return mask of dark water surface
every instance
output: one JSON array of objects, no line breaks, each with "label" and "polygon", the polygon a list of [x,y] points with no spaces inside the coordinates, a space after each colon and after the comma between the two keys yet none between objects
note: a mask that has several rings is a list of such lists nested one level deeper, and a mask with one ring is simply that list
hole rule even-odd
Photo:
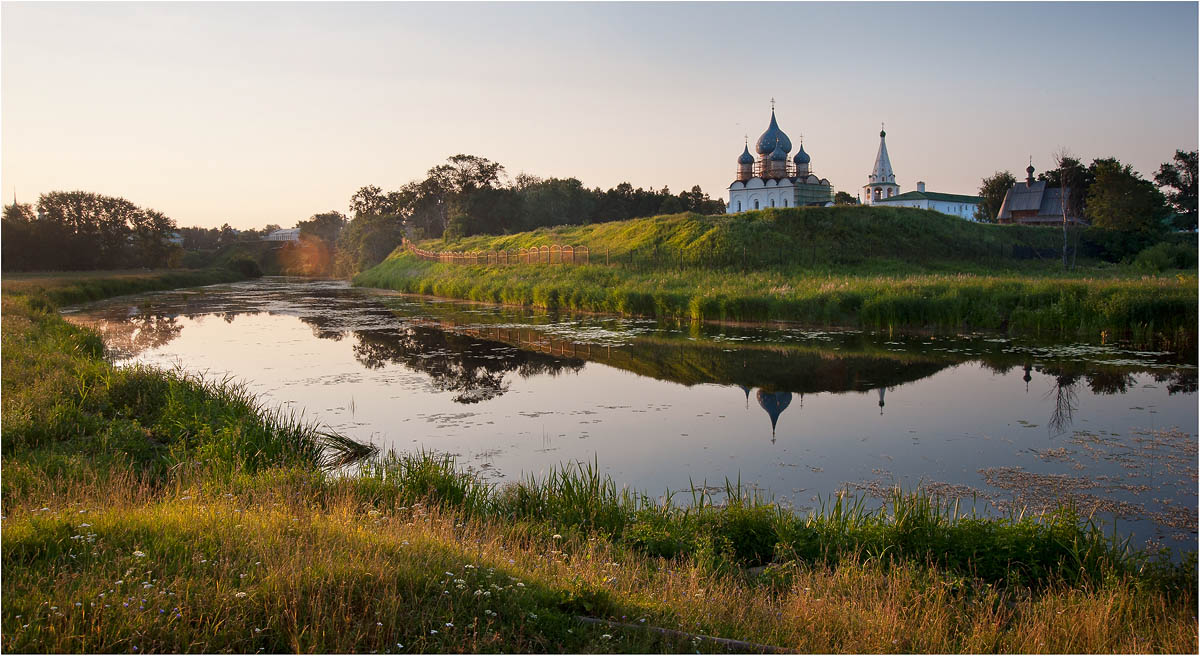
[{"label": "dark water surface", "polygon": [[1194,358],[1108,346],[1038,344],[989,336],[888,336],[861,332],[660,323],[652,320],[554,314],[353,289],[341,282],[267,278],[257,281],[123,297],[68,309],[68,319],[99,329],[119,363],[146,363],[242,380],[270,406],[292,407],[341,433],[399,450],[424,448],[457,455],[459,462],[496,481],[538,474],[559,463],[594,460],[619,483],[655,494],[739,478],[802,510],[842,490],[879,497],[896,484],[974,500],[980,511],[1036,510],[1069,499],[1141,543],[1195,549],[1197,518],[1197,370]]}]

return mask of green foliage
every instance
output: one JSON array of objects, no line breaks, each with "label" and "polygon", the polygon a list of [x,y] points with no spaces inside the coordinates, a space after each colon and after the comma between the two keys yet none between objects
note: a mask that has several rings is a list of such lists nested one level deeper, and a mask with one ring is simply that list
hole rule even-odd
[{"label": "green foliage", "polygon": [[1155,182],[1160,186],[1169,188],[1167,198],[1176,213],[1174,227],[1179,230],[1197,230],[1197,170],[1198,166],[1197,151],[1189,151],[1177,150],[1172,161],[1162,164],[1154,177]]},{"label": "green foliage", "polygon": [[342,232],[337,244],[334,266],[335,275],[346,277],[352,276],[383,261],[393,250],[401,244],[404,234],[401,218],[395,215],[373,215],[367,214],[358,216],[350,222]]},{"label": "green foliage", "polygon": [[1166,198],[1151,182],[1144,180],[1128,166],[1114,160],[1096,160],[1091,168],[1096,180],[1088,190],[1086,200],[1086,215],[1095,227],[1129,232],[1159,235],[1165,231],[1164,219],[1168,216]]},{"label": "green foliage", "polygon": [[834,200],[834,205],[855,205],[859,204],[858,199],[845,191],[839,191],[835,193]]},{"label": "green foliage", "polygon": [[318,238],[330,246],[336,243],[341,232],[347,222],[347,218],[337,211],[330,211],[313,215],[310,219],[298,222],[296,227],[300,229],[302,235]]},{"label": "green foliage", "polygon": [[263,273],[259,265],[255,260],[248,256],[243,254],[238,254],[228,259],[225,264],[225,267],[238,273],[247,278],[254,278],[261,277]]},{"label": "green foliage", "polygon": [[1159,273],[1172,269],[1196,270],[1197,266],[1197,250],[1194,244],[1190,245],[1164,243],[1160,243],[1140,251],[1132,263],[1136,269],[1150,273]]},{"label": "green foliage", "polygon": [[14,205],[5,209],[3,223],[3,266],[6,271],[53,270],[87,270],[128,267],[164,267],[170,262],[174,248],[167,240],[175,230],[174,221],[160,212],[138,207],[126,199],[79,191],[67,192],[55,191],[40,195],[36,216],[28,206]]},{"label": "green foliage", "polygon": [[1016,179],[1008,170],[995,172],[992,176],[982,178],[979,193],[983,200],[976,209],[975,219],[982,222],[995,223],[1007,192],[1016,184]]}]

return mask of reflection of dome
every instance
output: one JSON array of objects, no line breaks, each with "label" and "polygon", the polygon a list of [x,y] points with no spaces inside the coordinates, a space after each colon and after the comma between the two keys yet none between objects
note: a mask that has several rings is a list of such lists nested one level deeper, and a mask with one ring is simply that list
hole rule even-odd
[{"label": "reflection of dome", "polygon": [[767,155],[773,151],[776,147],[782,148],[785,153],[791,151],[791,145],[790,140],[787,136],[778,126],[773,109],[772,111],[771,120],[768,128],[760,137],[756,143],[756,151],[761,155]]},{"label": "reflection of dome", "polygon": [[748,145],[744,150],[743,154],[739,156],[738,161],[739,164],[753,164],[754,160],[753,156],[748,152]]},{"label": "reflection of dome", "polygon": [[773,437],[775,432],[777,422],[779,417],[788,406],[792,400],[792,396],[791,392],[766,392],[760,389],[756,393],[756,398],[760,406],[767,412],[771,419]]}]

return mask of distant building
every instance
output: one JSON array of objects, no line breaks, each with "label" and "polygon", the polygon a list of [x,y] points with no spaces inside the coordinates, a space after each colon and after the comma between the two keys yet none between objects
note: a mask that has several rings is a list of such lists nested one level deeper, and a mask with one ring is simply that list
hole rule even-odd
[{"label": "distant building", "polygon": [[178,232],[172,232],[167,236],[166,241],[167,243],[175,245],[182,246],[184,240],[182,235]]},{"label": "distant building", "polygon": [[895,179],[885,142],[886,132],[881,128],[880,135],[880,142],[874,167],[868,177],[868,184],[863,186],[863,205],[869,205],[899,195],[900,188]]},{"label": "distant building", "polygon": [[916,191],[906,192],[874,201],[874,205],[894,207],[908,207],[932,210],[965,219],[974,221],[976,209],[983,201],[982,197],[976,196],[952,194],[926,191],[924,182],[918,182]]},{"label": "distant building", "polygon": [[[997,221],[1002,224],[1047,225],[1061,225],[1064,221],[1064,198],[1070,198],[1070,188],[1048,187],[1046,181],[1035,181],[1033,177],[1034,167],[1029,164],[1026,181],[1016,183],[1006,194],[1001,206]],[[1074,225],[1087,225],[1086,221],[1068,209],[1067,223]]]},{"label": "distant building", "polygon": [[298,242],[300,235],[300,229],[294,228],[292,229],[285,229],[277,230],[263,237],[262,241],[283,242]]},{"label": "distant building", "polygon": [[748,152],[748,142],[737,162],[736,180],[730,185],[727,213],[732,213],[776,207],[822,206],[832,204],[834,191],[827,179],[819,178],[812,172],[810,156],[802,145],[790,162],[788,156],[792,146],[789,137],[779,128],[772,108],[770,124],[756,143],[757,160]]}]

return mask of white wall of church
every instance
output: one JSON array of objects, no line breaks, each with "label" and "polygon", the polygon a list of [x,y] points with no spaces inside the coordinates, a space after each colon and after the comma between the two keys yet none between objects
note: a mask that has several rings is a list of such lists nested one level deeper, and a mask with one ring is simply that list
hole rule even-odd
[{"label": "white wall of church", "polygon": [[769,180],[765,181],[760,178],[753,178],[746,183],[736,182],[730,187],[727,213],[735,213],[760,209],[792,207],[795,201],[795,194],[794,187],[790,180]]}]

